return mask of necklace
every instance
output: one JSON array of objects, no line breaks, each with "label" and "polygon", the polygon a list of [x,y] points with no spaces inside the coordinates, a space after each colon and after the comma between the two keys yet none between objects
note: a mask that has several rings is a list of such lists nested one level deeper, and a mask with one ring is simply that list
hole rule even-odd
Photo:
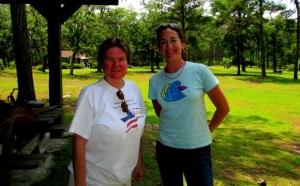
[{"label": "necklace", "polygon": [[[168,76],[166,70],[164,70],[165,74],[166,77],[170,79],[174,79],[180,76],[183,71],[183,70],[185,66],[186,62],[185,62],[183,66],[182,68],[181,66],[181,70],[179,74],[174,77],[172,77]],[[175,73],[176,73],[176,72],[175,71]]]}]

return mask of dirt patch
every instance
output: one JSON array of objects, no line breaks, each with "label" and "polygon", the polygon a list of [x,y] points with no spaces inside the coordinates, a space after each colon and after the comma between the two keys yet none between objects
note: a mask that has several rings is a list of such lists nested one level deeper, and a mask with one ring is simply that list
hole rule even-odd
[{"label": "dirt patch", "polygon": [[294,154],[298,156],[300,156],[300,146],[292,145],[290,146],[288,146],[286,147],[289,152]]}]

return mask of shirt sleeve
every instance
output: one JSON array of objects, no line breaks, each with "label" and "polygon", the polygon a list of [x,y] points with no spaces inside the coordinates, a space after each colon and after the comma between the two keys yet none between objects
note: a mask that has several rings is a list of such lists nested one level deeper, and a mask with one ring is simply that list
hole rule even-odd
[{"label": "shirt sleeve", "polygon": [[86,88],[81,91],[77,104],[76,103],[75,113],[71,124],[69,130],[70,133],[74,133],[77,134],[86,139],[89,139],[91,133],[93,122],[93,110],[91,102],[89,98],[90,97],[88,92],[87,89],[88,88]]},{"label": "shirt sleeve", "polygon": [[199,73],[200,77],[200,78],[202,82],[203,87],[206,93],[207,92],[208,92],[217,85],[219,81],[218,80],[215,76],[209,69],[206,65],[202,64],[199,65],[200,71]]},{"label": "shirt sleeve", "polygon": [[148,98],[152,100],[157,100],[157,90],[156,92],[153,79],[152,77],[149,81],[149,87],[148,94]]}]

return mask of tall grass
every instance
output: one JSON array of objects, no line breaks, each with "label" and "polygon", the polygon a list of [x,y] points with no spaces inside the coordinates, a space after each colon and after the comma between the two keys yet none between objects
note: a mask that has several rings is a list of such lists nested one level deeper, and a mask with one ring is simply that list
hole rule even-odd
[{"label": "tall grass", "polygon": [[[262,79],[260,69],[256,68],[249,68],[239,76],[236,75],[236,68],[225,69],[219,66],[211,66],[210,68],[217,77],[231,107],[231,111],[222,124],[213,134],[212,154],[214,167],[215,185],[257,185],[260,180],[265,180],[268,185],[279,185],[292,186],[299,185],[300,181],[300,101],[300,82],[292,79],[293,75],[292,72],[273,73],[271,70],[267,70],[267,78]],[[162,185],[160,180],[155,158],[155,143],[157,132],[157,128],[159,121],[155,114],[150,101],[147,97],[148,91],[148,81],[152,74],[149,67],[135,67],[128,69],[127,79],[132,80],[137,83],[142,92],[148,111],[147,126],[144,133],[144,155],[146,171],[146,178],[140,183],[133,183],[133,185],[140,185],[149,186]],[[76,99],[81,89],[86,85],[95,82],[104,75],[101,73],[97,73],[92,69],[76,69],[73,75],[68,75],[69,70],[63,70],[63,90],[65,114],[65,123],[69,125],[72,118]],[[13,88],[17,87],[17,81],[14,70],[3,70],[0,75],[0,99],[6,99]],[[44,73],[39,71],[34,71],[34,80],[37,99],[47,101],[48,99],[48,72]],[[52,181],[59,183],[59,180],[65,180],[66,175],[54,175],[50,174],[41,185],[56,185]],[[214,111],[214,107],[206,96],[207,114],[210,118]],[[71,157],[70,150],[70,144],[64,149],[64,153]],[[66,166],[55,163],[52,173],[57,168]],[[69,159],[65,157],[63,161],[68,163]],[[65,149],[69,149],[66,153]]]}]

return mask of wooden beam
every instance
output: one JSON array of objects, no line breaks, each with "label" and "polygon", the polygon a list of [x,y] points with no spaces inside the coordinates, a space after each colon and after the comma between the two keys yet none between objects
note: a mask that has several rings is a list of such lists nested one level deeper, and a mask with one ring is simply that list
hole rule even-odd
[{"label": "wooden beam", "polygon": [[[64,4],[70,3],[70,0],[4,0],[0,0],[0,4],[25,4],[40,3],[42,1],[45,3],[49,3],[50,2]],[[119,0],[72,0],[72,2],[81,3],[79,4],[86,5],[117,5],[119,4]]]},{"label": "wooden beam", "polygon": [[62,90],[62,81],[61,60],[61,25],[60,12],[61,8],[60,4],[50,3],[52,4],[48,4],[48,9],[56,13],[52,14],[54,15],[48,16],[48,45],[49,67],[49,102],[50,106],[59,105],[59,107],[63,107]]},{"label": "wooden beam", "polygon": [[30,4],[32,5],[31,6],[37,10],[45,19],[48,19],[49,11],[47,6],[43,5],[43,3],[39,2],[40,3],[36,2],[35,2]]},{"label": "wooden beam", "polygon": [[62,24],[71,16],[83,5],[79,3],[67,3],[69,4],[65,4],[61,9],[61,24]]},{"label": "wooden beam", "polygon": [[32,151],[39,145],[41,140],[40,141],[41,137],[40,134],[38,134],[32,138],[24,147],[21,148],[23,149],[19,149],[21,150],[16,153],[20,154],[31,154]]}]

